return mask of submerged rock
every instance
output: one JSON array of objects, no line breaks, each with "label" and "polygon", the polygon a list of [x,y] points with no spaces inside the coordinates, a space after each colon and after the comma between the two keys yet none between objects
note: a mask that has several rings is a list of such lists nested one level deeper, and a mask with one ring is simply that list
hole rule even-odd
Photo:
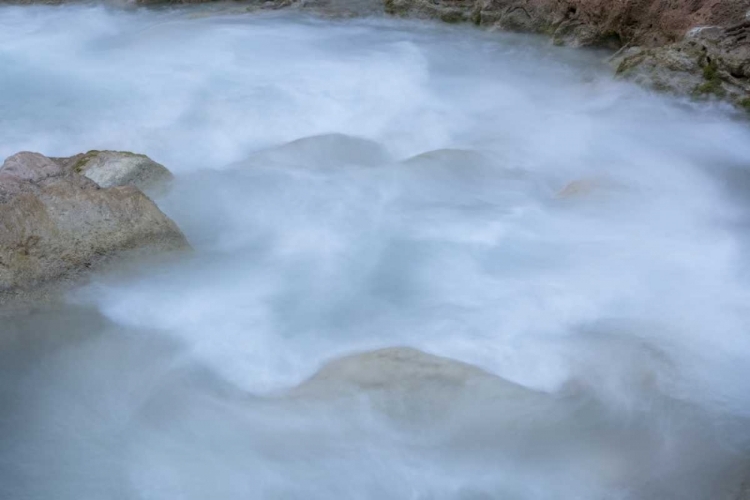
[{"label": "submerged rock", "polygon": [[[600,494],[580,496],[587,498],[611,498],[610,491],[627,492],[629,498],[650,499],[677,498],[746,498],[734,496],[745,472],[737,468],[738,457],[729,455],[718,446],[703,409],[673,399],[648,386],[648,404],[641,410],[631,406],[628,411],[614,411],[612,406],[603,404],[585,384],[576,383],[555,393],[537,391],[514,383],[469,364],[405,347],[395,347],[344,356],[328,363],[307,381],[271,403],[287,405],[286,410],[299,413],[320,411],[318,404],[342,416],[364,415],[368,422],[381,423],[380,416],[387,416],[385,428],[398,428],[400,439],[414,446],[438,446],[454,455],[473,456],[474,451],[481,450],[483,460],[490,456],[499,463],[523,464],[533,470],[543,466],[554,472],[552,482],[573,478],[573,484],[595,485]],[[685,471],[696,471],[696,481],[685,482]],[[676,457],[680,457],[678,467],[672,466]]]},{"label": "submerged rock", "polygon": [[555,396],[530,389],[485,371],[478,367],[453,359],[434,355],[409,347],[392,347],[383,349],[352,354],[330,361],[309,379],[285,394],[281,401],[293,403],[334,405],[350,413],[363,406],[369,411],[374,410],[396,425],[419,431],[435,430],[459,421],[469,429],[478,429],[486,415],[493,414],[493,433],[503,432],[530,418],[537,419],[553,413],[559,416],[571,409]]},{"label": "submerged rock", "polygon": [[12,297],[28,293],[41,286],[75,278],[95,265],[112,256],[125,251],[160,252],[185,248],[189,246],[181,231],[155,204],[136,187],[132,185],[103,188],[79,173],[68,162],[56,161],[37,153],[21,152],[8,158],[0,169],[0,303]]},{"label": "submerged rock", "polygon": [[345,356],[332,361],[325,365],[311,378],[302,385],[299,389],[310,390],[323,385],[342,385],[354,387],[358,390],[389,389],[417,386],[427,383],[437,383],[441,385],[463,386],[473,379],[496,378],[477,367],[447,358],[436,356],[409,347],[393,347]]},{"label": "submerged rock", "polygon": [[[551,399],[546,395],[526,388],[487,372],[475,366],[452,359],[429,354],[416,349],[405,347],[393,347],[344,356],[328,363],[309,379],[294,389],[290,395],[321,398],[359,395],[363,393],[380,394],[386,398],[407,401],[413,411],[417,405],[431,407],[456,404],[457,400],[464,397],[475,397],[481,394],[492,399],[500,398],[504,401],[534,401],[538,403]],[[393,410],[392,400],[388,405]],[[401,402],[396,407],[403,409]]]},{"label": "submerged rock", "polygon": [[365,166],[369,167],[381,165],[389,161],[389,155],[382,146],[371,140],[339,133],[330,133],[300,138],[284,144],[259,151],[253,154],[246,160],[236,165],[314,167],[315,168],[329,168],[351,166]]},{"label": "submerged rock", "polygon": [[171,172],[164,166],[152,160],[146,155],[115,151],[99,151],[93,150],[66,158],[57,158],[53,159],[64,167],[72,169],[97,183],[101,188],[130,185],[134,186],[143,191],[153,190],[163,186],[173,178]]},{"label": "submerged rock", "polygon": [[589,198],[597,194],[610,193],[617,191],[622,191],[628,189],[624,184],[604,176],[596,176],[592,177],[585,177],[573,180],[564,185],[555,195],[556,199],[565,200],[582,199]]}]

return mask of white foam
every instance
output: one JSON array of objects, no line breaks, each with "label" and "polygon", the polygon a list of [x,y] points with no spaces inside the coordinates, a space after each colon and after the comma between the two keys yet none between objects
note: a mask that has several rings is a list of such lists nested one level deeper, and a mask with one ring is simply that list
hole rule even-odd
[{"label": "white foam", "polygon": [[[98,308],[125,343],[140,345],[165,335],[179,344],[179,365],[195,363],[250,393],[264,394],[298,384],[335,355],[402,344],[473,364],[522,385],[555,394],[581,390],[599,405],[602,447],[584,452],[590,443],[560,436],[529,423],[529,433],[557,443],[529,456],[492,438],[493,416],[458,416],[449,431],[405,436],[367,406],[345,410],[252,406],[210,397],[186,383],[168,381],[154,388],[133,382],[137,397],[127,411],[129,480],[144,498],[354,498],[602,498],[659,476],[671,493],[698,494],[705,485],[683,479],[698,462],[712,478],[729,459],[712,434],[722,435],[722,422],[750,414],[750,353],[745,190],[724,174],[742,174],[750,163],[750,131],[719,105],[692,105],[613,80],[597,54],[553,47],[538,38],[386,19],[323,21],[288,14],[196,17],[183,10],[121,11],[89,6],[0,8],[0,154],[26,149],[57,155],[107,148],[145,152],[177,173],[173,191],[157,201],[183,228],[196,249],[193,258],[116,277],[98,278],[75,299]],[[92,357],[71,355],[73,361],[54,365],[60,370],[80,370],[80,378],[41,377],[46,394],[100,394],[108,391],[86,379]],[[95,364],[116,392],[138,366],[136,356],[118,373]],[[574,180],[590,187],[584,195],[558,196]],[[160,366],[175,359],[144,355],[142,362]],[[634,439],[632,452],[620,454],[614,444],[629,440]],[[651,462],[637,459],[645,448],[658,455]],[[733,445],[742,448],[744,436],[733,435]],[[607,179],[606,190],[589,179]],[[78,438],[65,430],[63,444]]]}]

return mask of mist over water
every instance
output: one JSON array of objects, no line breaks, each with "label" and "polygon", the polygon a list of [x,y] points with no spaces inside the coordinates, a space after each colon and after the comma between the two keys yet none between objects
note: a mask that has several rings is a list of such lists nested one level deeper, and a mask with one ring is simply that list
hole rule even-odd
[{"label": "mist over water", "polygon": [[[227,15],[219,8],[133,10],[85,6],[0,8],[0,156],[26,149],[60,157],[96,148],[146,153],[176,173],[173,187],[154,200],[182,228],[196,251],[157,263],[129,263],[70,294],[65,304],[0,321],[0,499],[329,499],[729,499],[750,469],[750,284],[747,229],[750,222],[750,127],[721,104],[692,104],[613,80],[601,53],[553,47],[542,38],[383,18],[330,20],[289,13]],[[379,369],[353,367],[296,387],[331,360],[352,353],[404,345],[473,365],[485,371],[454,369],[412,384],[408,374],[382,367],[385,383],[333,398],[339,384]]]}]

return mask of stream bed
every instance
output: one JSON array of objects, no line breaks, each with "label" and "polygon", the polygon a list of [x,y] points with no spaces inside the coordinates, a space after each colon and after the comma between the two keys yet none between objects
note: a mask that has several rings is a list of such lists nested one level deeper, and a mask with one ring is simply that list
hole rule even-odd
[{"label": "stream bed", "polygon": [[[154,200],[181,227],[194,248],[193,254],[156,263],[128,262],[68,294],[64,303],[0,319],[0,498],[11,500],[335,500],[522,500],[573,499],[734,500],[750,470],[750,133],[747,122],[721,103],[691,103],[614,80],[605,53],[552,46],[546,38],[379,17],[335,20],[289,12],[247,13],[204,7],[147,10],[86,5],[0,7],[0,157],[27,149],[58,157],[98,148],[145,153],[175,173],[173,185]],[[411,384],[417,366],[387,378],[391,365],[356,364],[304,385],[327,362],[353,353],[404,346],[438,356],[435,371]],[[374,369],[386,382],[333,398],[326,387],[369,376]],[[452,360],[477,367],[456,369]]]}]

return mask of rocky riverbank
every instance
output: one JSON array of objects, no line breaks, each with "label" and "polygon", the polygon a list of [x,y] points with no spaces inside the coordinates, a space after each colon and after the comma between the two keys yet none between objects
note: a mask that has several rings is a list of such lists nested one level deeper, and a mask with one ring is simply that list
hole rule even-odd
[{"label": "rocky riverbank", "polygon": [[750,0],[689,1],[673,2],[665,0],[628,0],[617,2],[599,0],[385,0],[387,12],[393,15],[440,19],[447,22],[471,22],[483,27],[541,33],[551,36],[555,44],[604,47],[619,50],[611,62],[618,76],[631,79],[652,88],[692,96],[699,99],[724,98],[750,112]]},{"label": "rocky riverbank", "polygon": [[[726,100],[750,113],[750,0],[702,0],[674,2],[667,0],[624,0],[617,2],[605,0],[278,0],[248,0],[229,3],[229,10],[254,11],[293,8],[328,16],[342,18],[385,13],[395,16],[437,19],[450,23],[467,22],[486,28],[545,34],[550,36],[555,44],[585,47],[603,47],[618,51],[610,61],[616,75],[659,91],[666,91],[702,100]],[[207,0],[135,0],[129,5],[196,4]],[[18,0],[11,3],[63,3],[67,0]]]}]

